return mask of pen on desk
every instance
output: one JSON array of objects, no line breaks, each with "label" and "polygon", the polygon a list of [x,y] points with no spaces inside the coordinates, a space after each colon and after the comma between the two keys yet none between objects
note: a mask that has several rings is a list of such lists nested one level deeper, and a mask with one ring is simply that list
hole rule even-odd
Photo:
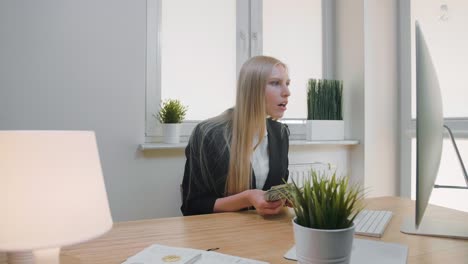
[{"label": "pen on desk", "polygon": [[186,264],[192,264],[197,262],[202,256],[202,254],[200,253],[196,255],[190,259],[183,263]]},{"label": "pen on desk", "polygon": [[214,248],[210,248],[205,251],[215,251],[221,249],[218,247]]}]

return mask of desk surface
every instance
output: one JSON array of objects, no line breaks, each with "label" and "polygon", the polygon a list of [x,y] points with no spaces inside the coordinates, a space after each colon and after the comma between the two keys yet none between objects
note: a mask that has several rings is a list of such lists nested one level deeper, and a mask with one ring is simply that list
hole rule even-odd
[{"label": "desk surface", "polygon": [[[150,245],[156,243],[169,246],[186,247],[198,249],[220,248],[217,252],[275,263],[297,263],[283,259],[283,255],[294,243],[293,233],[290,213],[286,209],[283,214],[271,217],[261,217],[254,212],[228,213],[183,217],[178,217],[115,223],[111,231],[105,235],[93,241],[62,249],[63,264],[85,263],[102,264],[111,264],[122,263],[126,258],[135,254]],[[405,215],[412,215],[414,211],[414,201],[394,197],[368,198],[366,209],[390,210],[394,212],[394,216],[381,239],[359,236],[355,237],[405,244],[409,247],[408,264],[422,263],[426,264],[435,263],[468,263],[468,240],[463,240],[407,235],[400,232],[400,226]],[[468,214],[435,206],[430,206],[427,212],[428,216],[447,218],[467,222]],[[0,263],[5,263],[4,256],[0,256]]]}]

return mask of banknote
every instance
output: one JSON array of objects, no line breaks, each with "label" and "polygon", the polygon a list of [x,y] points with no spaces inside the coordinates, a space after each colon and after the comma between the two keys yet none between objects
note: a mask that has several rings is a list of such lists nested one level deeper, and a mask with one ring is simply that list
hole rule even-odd
[{"label": "banknote", "polygon": [[280,185],[277,185],[272,187],[267,191],[265,192],[264,196],[266,201],[276,201],[281,199],[285,199],[289,200],[290,198],[289,192],[286,190],[288,189],[290,184],[284,184]]}]

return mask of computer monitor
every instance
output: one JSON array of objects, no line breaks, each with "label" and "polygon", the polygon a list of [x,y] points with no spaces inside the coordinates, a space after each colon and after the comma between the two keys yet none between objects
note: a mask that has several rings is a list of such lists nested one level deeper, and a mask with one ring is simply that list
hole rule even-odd
[{"label": "computer monitor", "polygon": [[[416,22],[415,34],[416,44],[416,109],[417,113],[416,122],[416,207],[414,221],[412,217],[405,219],[401,231],[405,233],[423,235],[461,238],[468,239],[468,223],[448,222],[443,219],[436,219],[426,218],[422,221],[438,173],[442,151],[444,127],[449,128],[444,125],[442,99],[438,78],[430,55],[429,50],[418,22]],[[466,171],[460,157],[455,142],[452,138],[458,156],[467,181]],[[444,186],[438,186],[436,187],[457,188],[462,189],[466,187]],[[449,129],[450,136],[453,136],[450,131]]]}]

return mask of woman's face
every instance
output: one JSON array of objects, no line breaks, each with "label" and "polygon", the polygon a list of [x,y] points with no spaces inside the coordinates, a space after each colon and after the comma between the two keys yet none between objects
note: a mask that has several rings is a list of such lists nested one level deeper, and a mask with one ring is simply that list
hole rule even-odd
[{"label": "woman's face", "polygon": [[286,68],[282,65],[277,65],[273,68],[272,72],[268,78],[265,92],[266,108],[267,115],[268,115],[274,119],[278,119],[282,117],[287,108],[288,98],[290,94],[289,88],[288,88],[290,81]]}]

